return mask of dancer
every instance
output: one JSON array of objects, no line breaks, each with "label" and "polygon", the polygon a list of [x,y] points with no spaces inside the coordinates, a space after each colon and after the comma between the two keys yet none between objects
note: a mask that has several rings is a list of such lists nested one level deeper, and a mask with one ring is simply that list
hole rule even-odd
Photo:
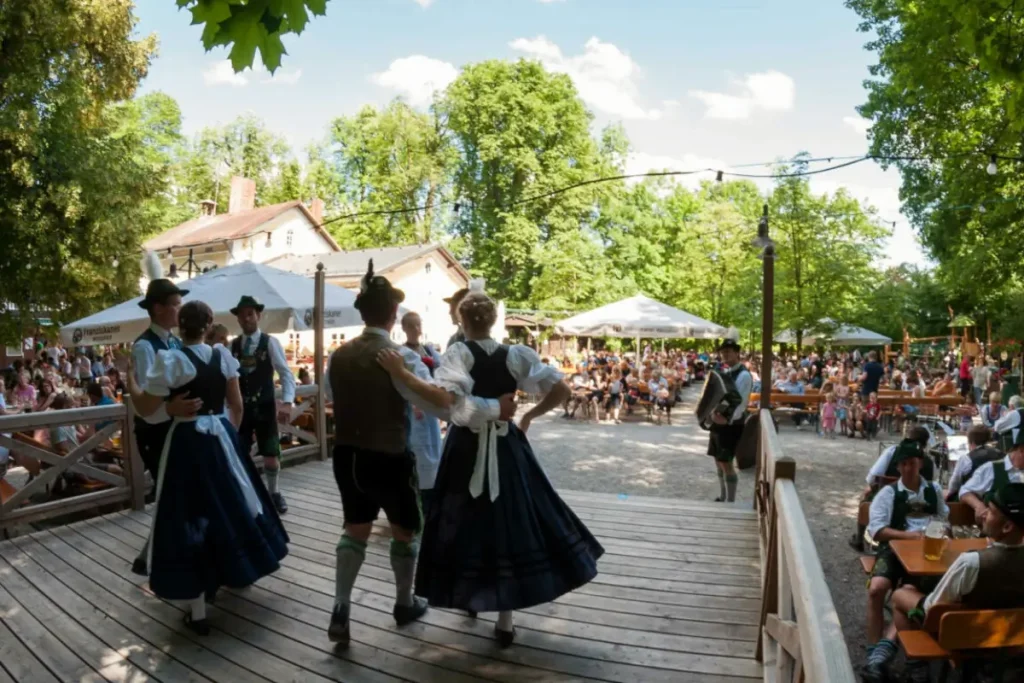
[{"label": "dancer", "polygon": [[[169,331],[178,325],[178,314],[182,304],[182,299],[189,291],[178,288],[171,280],[163,278],[162,268],[158,259],[154,253],[148,252],[144,265],[150,280],[145,295],[138,305],[149,314],[150,326],[134,341],[130,358],[134,366],[134,378],[140,387],[146,388],[148,374],[156,359],[158,352],[181,348],[181,341]],[[160,405],[150,414],[141,417],[136,410],[134,428],[136,443],[144,468],[149,471],[155,488],[159,469],[160,456],[172,417],[193,417],[201,406],[201,400],[183,393]],[[132,572],[143,576],[148,573],[147,560],[149,548],[148,541],[132,564]]]},{"label": "dancer", "polygon": [[[415,455],[422,510],[425,517],[432,503],[434,483],[441,456],[441,432],[438,418],[410,403],[407,416],[410,422],[409,439],[409,448]],[[402,317],[401,325],[406,337],[405,347],[415,353],[419,357],[429,374],[421,377],[425,379],[433,376],[441,362],[441,357],[431,344],[421,344],[422,325],[420,316],[414,312],[408,312]]]},{"label": "dancer", "polygon": [[[188,601],[187,626],[201,636],[209,632],[204,600],[212,600],[219,586],[241,588],[278,569],[280,560],[286,556],[288,537],[250,457],[240,457],[236,425],[242,421],[243,407],[238,378],[238,363],[221,344],[211,348],[202,341],[213,319],[211,308],[201,301],[191,301],[180,308],[179,323],[185,346],[160,353],[148,374],[145,390],[137,383],[133,372],[128,372],[129,388],[136,410],[143,415],[153,414],[168,397],[190,393],[204,402],[197,418],[174,418],[163,445],[156,491],[156,500],[149,553],[150,587],[162,599]],[[231,420],[223,414],[226,402]]]},{"label": "dancer", "polygon": [[[341,495],[345,529],[336,549],[336,597],[328,632],[329,639],[344,648],[350,640],[349,616],[352,590],[366,554],[367,543],[373,524],[383,507],[391,527],[390,561],[395,575],[397,597],[392,615],[400,627],[420,618],[427,611],[427,601],[413,596],[413,583],[418,547],[415,537],[422,525],[417,489],[415,457],[408,449],[407,402],[416,399],[421,409],[432,406],[384,373],[376,362],[378,353],[385,349],[394,351],[401,367],[429,382],[429,373],[414,351],[394,344],[388,337],[397,320],[398,304],[404,300],[404,293],[383,277],[373,275],[372,259],[355,303],[366,325],[364,332],[332,353],[329,370],[336,420],[336,441],[333,460],[334,475]],[[514,396],[510,395],[497,400],[476,399],[465,406],[481,429],[489,420],[508,419],[515,413]]]},{"label": "dancer", "polygon": [[734,502],[738,479],[733,463],[737,446],[742,436],[750,394],[753,384],[752,375],[740,361],[741,346],[735,339],[728,338],[723,340],[718,349],[723,365],[723,373],[731,378],[741,399],[731,415],[723,415],[717,411],[713,415],[709,438],[708,455],[714,456],[720,487],[720,494],[714,502]]},{"label": "dancer", "polygon": [[[522,345],[505,346],[489,337],[497,316],[497,305],[483,292],[472,291],[463,300],[458,309],[467,340],[448,348],[435,378],[436,385],[424,383],[407,370],[399,355],[385,349],[378,358],[394,379],[436,404],[453,408],[452,421],[435,487],[435,500],[425,523],[415,591],[437,607],[465,609],[473,616],[480,611],[499,612],[494,634],[502,648],[514,642],[513,611],[550,601],[589,582],[597,575],[597,561],[604,549],[556,493],[536,459],[525,435],[534,419],[564,403],[570,391],[557,369],[543,364],[535,351]],[[467,424],[464,406],[472,397],[499,397],[518,390],[531,394],[545,394],[541,402],[523,416],[518,426],[503,420],[488,421],[482,428]]]},{"label": "dancer", "polygon": [[442,300],[449,305],[449,312],[452,323],[457,327],[456,331],[449,339],[445,348],[446,351],[458,342],[464,341],[465,337],[465,333],[458,313],[460,304],[469,291],[467,288],[461,288],[454,293],[449,297]]},{"label": "dancer", "polygon": [[[264,307],[255,297],[243,295],[236,306],[229,311],[236,316],[243,333],[232,341],[231,353],[240,362],[240,385],[245,408],[238,434],[244,457],[250,457],[254,436],[259,454],[263,456],[263,467],[268,491],[278,513],[285,514],[289,508],[278,488],[279,460],[281,452],[278,422],[287,423],[291,417],[291,407],[294,403],[296,382],[279,341],[275,338],[260,332],[259,323]],[[282,400],[278,403],[275,398],[274,374],[275,370],[280,378],[282,389]]]}]

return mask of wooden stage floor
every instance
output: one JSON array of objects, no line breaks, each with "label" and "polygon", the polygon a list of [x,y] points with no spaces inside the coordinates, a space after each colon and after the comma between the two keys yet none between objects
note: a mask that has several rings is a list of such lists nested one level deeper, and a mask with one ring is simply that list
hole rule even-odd
[{"label": "wooden stage floor", "polygon": [[314,462],[281,471],[281,483],[291,509],[284,518],[293,544],[280,572],[243,591],[222,591],[208,613],[215,630],[206,638],[195,637],[182,625],[183,611],[148,592],[145,578],[131,574],[129,565],[148,533],[149,512],[121,512],[0,542],[0,683],[92,681],[353,682],[412,681],[418,683],[596,681],[643,683],[752,681],[763,676],[753,656],[760,608],[756,519],[752,511],[708,503],[563,491],[563,496],[606,547],[597,580],[556,602],[516,613],[517,641],[509,650],[499,650],[492,640],[493,614],[481,614],[477,620],[447,610],[431,610],[420,622],[398,629],[391,616],[394,592],[384,526],[376,530],[353,597],[351,647],[336,654],[326,636],[334,589],[334,549],[340,533],[340,502],[329,463]]}]

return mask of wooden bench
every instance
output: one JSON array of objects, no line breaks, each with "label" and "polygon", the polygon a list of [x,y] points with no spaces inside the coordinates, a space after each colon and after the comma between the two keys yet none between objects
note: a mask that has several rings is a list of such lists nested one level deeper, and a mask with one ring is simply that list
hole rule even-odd
[{"label": "wooden bench", "polygon": [[[773,392],[770,397],[768,407],[774,420],[778,420],[780,414],[785,416],[806,415],[817,415],[821,404],[824,400],[824,395],[816,391],[812,393],[807,393],[800,395]],[[760,409],[761,393],[751,393],[748,407],[748,412],[755,412]],[[803,406],[801,409],[795,406]]]},{"label": "wooden bench", "polygon": [[939,660],[958,664],[968,660],[991,657],[1011,649],[1024,648],[1024,609],[968,610],[961,605],[936,604],[929,610],[922,630],[904,630],[898,632],[898,637],[904,648],[907,658],[930,661]]},{"label": "wooden bench", "polygon": [[4,503],[18,491],[14,486],[4,479],[0,479],[0,504]]}]

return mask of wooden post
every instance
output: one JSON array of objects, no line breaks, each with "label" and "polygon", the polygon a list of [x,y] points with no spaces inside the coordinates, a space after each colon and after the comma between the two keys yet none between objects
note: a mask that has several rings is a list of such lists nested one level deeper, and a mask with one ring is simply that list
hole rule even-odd
[{"label": "wooden post", "polygon": [[[125,423],[122,432],[122,448],[128,456],[129,472],[129,484],[131,488],[131,504],[133,510],[142,510],[145,506],[146,489],[144,468],[136,441],[134,429],[135,413],[130,395],[126,392],[122,399],[125,410]],[[154,486],[156,485],[156,473],[152,473]]]},{"label": "wooden post", "polygon": [[316,436],[319,447],[319,457],[322,461],[328,458],[326,431],[326,415],[325,408],[326,394],[324,388],[324,316],[325,278],[324,267],[322,263],[318,263],[314,281],[314,376],[317,387],[316,410]]},{"label": "wooden post", "polygon": [[[762,337],[761,388],[761,395],[770,397],[772,384],[773,356],[772,348],[774,321],[774,263],[775,255],[774,246],[769,239],[768,204],[763,205],[763,214],[758,227],[758,238],[764,242],[763,261]],[[763,407],[769,407],[763,403]]]}]

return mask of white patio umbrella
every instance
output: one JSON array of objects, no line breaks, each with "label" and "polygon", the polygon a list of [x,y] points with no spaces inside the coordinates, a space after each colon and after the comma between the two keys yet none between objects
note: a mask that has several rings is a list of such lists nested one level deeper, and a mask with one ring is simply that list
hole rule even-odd
[{"label": "white patio umbrella", "polygon": [[[830,319],[823,319],[819,324],[819,330],[813,330],[805,331],[802,343],[814,345],[821,343],[827,343],[839,346],[881,346],[892,343],[892,339],[881,334],[857,326],[837,324]],[[796,343],[796,332],[791,330],[785,330],[774,338],[776,343]],[[834,332],[827,332],[828,329],[834,329]]]},{"label": "white patio umbrella", "polygon": [[[229,330],[238,331],[237,319],[230,312],[243,294],[254,296],[266,306],[259,325],[267,333],[313,330],[314,292],[314,279],[253,262],[245,262],[214,270],[179,284],[180,288],[190,290],[183,300],[201,300],[212,308],[216,322],[225,324]],[[61,334],[64,344],[78,346],[131,342],[149,326],[147,311],[139,307],[141,296],[61,327]],[[354,305],[356,294],[342,287],[325,283],[324,310],[324,329],[362,325],[362,320]]]},{"label": "white patio umbrella", "polygon": [[556,324],[556,329],[562,333],[580,336],[618,337],[625,338],[681,338],[714,339],[726,337],[727,328],[645,296],[637,295],[569,318]]}]

